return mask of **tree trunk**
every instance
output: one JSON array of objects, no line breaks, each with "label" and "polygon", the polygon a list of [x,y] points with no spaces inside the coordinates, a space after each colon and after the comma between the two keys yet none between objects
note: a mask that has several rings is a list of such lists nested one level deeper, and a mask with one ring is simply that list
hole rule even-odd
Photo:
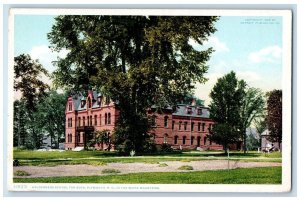
[{"label": "tree trunk", "polygon": [[243,138],[244,146],[243,144],[244,154],[246,154],[246,148],[247,150],[246,141],[246,130],[243,136],[244,140]]}]

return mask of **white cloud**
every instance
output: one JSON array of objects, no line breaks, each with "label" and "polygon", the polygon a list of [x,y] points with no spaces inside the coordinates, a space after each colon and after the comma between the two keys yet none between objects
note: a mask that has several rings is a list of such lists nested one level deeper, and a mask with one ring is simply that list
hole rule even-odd
[{"label": "white cloud", "polygon": [[261,80],[261,76],[257,73],[252,71],[239,71],[237,72],[236,73],[236,74],[238,78],[238,79],[242,79],[246,81],[247,83],[250,82],[254,82],[260,80]]},{"label": "white cloud", "polygon": [[282,50],[279,46],[275,45],[273,46],[271,46],[261,49],[258,51],[250,53],[248,57],[249,61],[253,63],[260,63],[264,62],[269,63],[275,63],[281,60],[282,54]]},{"label": "white cloud", "polygon": [[56,61],[58,56],[59,57],[63,58],[67,55],[68,51],[67,50],[63,50],[58,53],[56,52],[52,52],[50,48],[46,45],[42,45],[38,46],[34,46],[29,53],[32,59],[38,59],[39,61],[43,66],[45,68],[50,72],[52,72],[56,69],[55,68],[52,63],[52,61]]},{"label": "white cloud", "polygon": [[204,41],[202,46],[195,41],[196,40],[191,39],[189,40],[189,44],[193,46],[194,49],[199,50],[208,49],[206,48],[212,47],[215,51],[215,53],[225,52],[229,52],[229,48],[227,46],[225,42],[220,41],[218,37],[214,36],[212,36],[206,41]]}]

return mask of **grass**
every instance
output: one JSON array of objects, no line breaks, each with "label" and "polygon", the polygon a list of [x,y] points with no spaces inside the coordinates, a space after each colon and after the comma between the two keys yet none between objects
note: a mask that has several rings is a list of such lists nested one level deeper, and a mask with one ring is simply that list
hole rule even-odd
[{"label": "grass", "polygon": [[20,170],[17,171],[13,173],[15,174],[13,175],[18,176],[29,176],[32,175],[28,173],[28,172]]},{"label": "grass", "polygon": [[[140,162],[144,163],[157,164],[160,162],[169,161],[179,161],[186,162],[204,160],[223,160],[228,158],[223,152],[202,152],[192,151],[180,153],[164,154],[165,155],[160,154],[148,156],[137,156],[133,157],[125,156],[122,157],[117,155],[118,154],[114,152],[94,151],[87,151],[75,152],[71,151],[57,152],[58,151],[48,152],[28,151],[14,150],[14,159],[19,160],[21,166],[45,166],[68,165],[76,165],[80,164],[97,165],[103,165],[114,162],[125,163]],[[281,153],[277,152],[269,153],[264,153],[250,152],[245,155],[240,152],[231,152],[230,155],[231,160],[245,161],[262,162],[281,162]]]},{"label": "grass", "polygon": [[193,167],[188,165],[185,165],[178,168],[180,170],[193,170]]},{"label": "grass", "polygon": [[116,169],[105,169],[101,171],[103,172],[101,173],[106,174],[115,174],[120,173],[122,172]]},{"label": "grass", "polygon": [[282,167],[264,167],[262,168],[244,168],[228,170],[207,171],[183,172],[173,172],[141,173],[118,175],[92,176],[66,177],[25,178],[14,178],[14,182],[19,183],[114,183],[137,184],[281,184],[282,179],[281,176]]}]

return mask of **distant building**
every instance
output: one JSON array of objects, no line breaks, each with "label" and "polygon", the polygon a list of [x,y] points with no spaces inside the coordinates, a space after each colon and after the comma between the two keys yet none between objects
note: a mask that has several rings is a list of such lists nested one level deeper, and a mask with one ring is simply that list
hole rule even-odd
[{"label": "distant building", "polygon": [[266,151],[269,149],[271,149],[273,146],[273,150],[281,150],[279,146],[279,143],[277,142],[272,142],[268,140],[268,136],[270,135],[270,132],[267,128],[261,135],[261,150]]},{"label": "distant building", "polygon": [[[175,149],[192,149],[215,150],[222,150],[223,146],[210,141],[207,136],[214,123],[212,119],[209,118],[209,108],[198,105],[194,101],[191,105],[181,104],[177,105],[176,112],[171,108],[165,108],[161,114],[157,112],[155,106],[148,110],[148,114],[152,124],[152,126],[148,134],[153,136],[155,142],[158,146],[166,143],[170,145]],[[66,123],[65,150],[71,150],[77,147],[83,147],[93,137],[92,132],[98,130],[108,130],[107,136],[109,136],[113,133],[119,114],[116,104],[108,98],[97,92],[89,90],[87,97],[80,95],[76,95],[69,97],[66,106],[65,115],[66,113]],[[96,144],[95,149],[106,149],[107,145]],[[237,145],[230,145],[230,149],[237,149]]]}]

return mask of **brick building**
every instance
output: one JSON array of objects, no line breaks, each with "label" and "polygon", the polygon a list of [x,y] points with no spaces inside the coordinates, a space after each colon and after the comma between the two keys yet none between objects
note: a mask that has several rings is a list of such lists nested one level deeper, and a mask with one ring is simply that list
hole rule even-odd
[{"label": "brick building", "polygon": [[[191,105],[178,104],[175,112],[170,108],[164,109],[162,113],[157,113],[154,106],[148,111],[149,119],[151,117],[152,127],[148,134],[153,136],[156,144],[159,145],[166,143],[170,144],[175,149],[192,149],[215,150],[222,150],[223,146],[210,141],[207,136],[214,123],[209,117],[209,110],[207,107],[197,106],[194,101]],[[65,112],[66,116],[65,149],[71,150],[77,147],[84,147],[86,143],[93,137],[91,132],[98,130],[108,130],[108,135],[111,135],[115,127],[119,112],[116,108],[116,104],[106,97],[99,93],[89,90],[87,97],[80,95],[75,95],[68,98]],[[96,144],[95,149],[106,149],[108,145],[103,145]]]}]

